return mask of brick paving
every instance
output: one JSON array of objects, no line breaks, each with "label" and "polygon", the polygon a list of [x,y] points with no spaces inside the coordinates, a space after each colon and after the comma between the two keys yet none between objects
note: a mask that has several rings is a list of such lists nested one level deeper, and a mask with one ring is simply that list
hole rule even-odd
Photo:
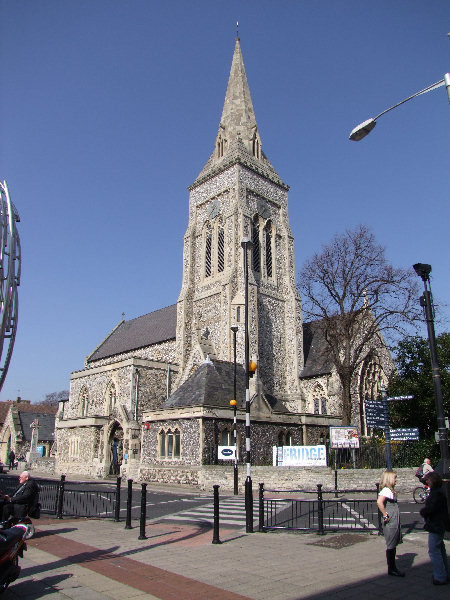
[{"label": "brick paving", "polygon": [[139,530],[137,522],[132,530],[125,530],[123,524],[105,520],[66,519],[58,521],[44,518],[37,522],[37,534],[29,543],[22,564],[22,576],[3,594],[4,599],[103,600],[107,599],[204,600],[325,600],[351,600],[364,596],[364,600],[378,599],[387,594],[394,600],[416,600],[431,592],[434,599],[448,598],[450,586],[435,587],[431,583],[431,566],[427,555],[426,534],[421,532],[408,533],[398,550],[399,566],[407,572],[404,580],[386,575],[384,540],[376,535],[343,533],[320,536],[315,534],[285,533],[246,534],[244,530],[221,529],[221,544],[212,544],[212,531],[203,527],[153,522],[148,523],[145,540],[138,540]]}]

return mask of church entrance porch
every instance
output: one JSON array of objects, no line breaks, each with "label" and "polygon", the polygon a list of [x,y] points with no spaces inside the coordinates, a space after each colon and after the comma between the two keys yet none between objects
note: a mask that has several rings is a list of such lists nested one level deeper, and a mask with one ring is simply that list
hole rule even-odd
[{"label": "church entrance porch", "polygon": [[110,431],[108,446],[109,450],[109,468],[108,475],[119,475],[121,466],[123,461],[123,450],[124,434],[122,426],[118,422],[114,422]]}]

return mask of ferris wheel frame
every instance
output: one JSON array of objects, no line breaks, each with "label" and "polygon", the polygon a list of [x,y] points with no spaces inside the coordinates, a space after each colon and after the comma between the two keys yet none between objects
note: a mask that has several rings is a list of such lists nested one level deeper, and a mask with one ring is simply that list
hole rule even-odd
[{"label": "ferris wheel frame", "polygon": [[21,221],[18,213],[10,198],[7,184],[4,180],[0,185],[0,391],[2,388],[10,363],[17,331],[18,317],[18,288],[20,284],[21,268],[21,255],[20,238],[15,224]]}]

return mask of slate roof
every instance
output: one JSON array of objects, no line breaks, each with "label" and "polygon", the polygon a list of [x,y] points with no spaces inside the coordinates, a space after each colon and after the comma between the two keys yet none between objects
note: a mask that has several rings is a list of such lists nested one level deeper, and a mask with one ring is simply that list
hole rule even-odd
[{"label": "slate roof", "polygon": [[326,347],[323,331],[323,320],[318,320],[307,323],[303,323],[303,340],[304,362],[304,367],[300,374],[300,378],[311,377],[330,373],[332,369],[332,364],[327,356]]},{"label": "slate roof", "polygon": [[144,347],[170,340],[175,339],[176,335],[176,327],[177,305],[175,304],[128,321],[122,321],[93,352],[89,355],[87,359],[89,363],[94,361]]},{"label": "slate roof", "polygon": [[32,431],[30,424],[37,418],[39,422],[38,441],[50,441],[54,439],[55,421],[55,414],[45,414],[34,412],[19,411],[19,417],[23,435],[23,441],[31,441]]},{"label": "slate roof", "polygon": [[[168,399],[164,404],[162,408],[204,406],[230,408],[229,400],[233,398],[234,392],[234,364],[220,361],[205,361],[198,368]],[[245,409],[245,372],[242,365],[238,365],[236,373],[237,403],[238,408]],[[265,394],[266,399],[274,412],[285,413],[290,413],[282,402],[275,397]]]}]

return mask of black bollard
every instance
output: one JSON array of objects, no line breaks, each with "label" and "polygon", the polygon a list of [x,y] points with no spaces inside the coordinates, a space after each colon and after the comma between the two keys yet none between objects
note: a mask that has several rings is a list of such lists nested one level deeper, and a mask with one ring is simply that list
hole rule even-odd
[{"label": "black bollard", "polygon": [[140,523],[140,534],[137,538],[140,540],[148,539],[145,534],[146,510],[146,491],[147,483],[141,483],[141,500]]},{"label": "black bollard", "polygon": [[245,483],[245,497],[246,519],[246,533],[253,533],[253,498],[252,481],[250,477],[247,477]]},{"label": "black bollard", "polygon": [[65,485],[65,481],[66,475],[63,474],[58,485],[57,503],[56,514],[56,518],[58,519],[62,519],[63,509],[64,493]]},{"label": "black bollard", "polygon": [[322,492],[322,484],[317,484],[318,494],[318,535],[325,535],[324,526],[324,512]]},{"label": "black bollard", "polygon": [[119,523],[120,519],[120,506],[121,484],[121,476],[117,477],[116,486],[115,502],[114,521]]},{"label": "black bollard", "polygon": [[128,479],[127,501],[126,514],[126,520],[125,529],[130,529],[132,528],[131,523],[131,516],[132,494],[132,485],[133,481],[132,479]]},{"label": "black bollard", "polygon": [[219,485],[213,485],[214,503],[214,518],[213,537],[212,544],[221,544],[219,536]]},{"label": "black bollard", "polygon": [[260,483],[259,486],[259,529],[258,527],[259,532],[264,532],[264,483]]}]

